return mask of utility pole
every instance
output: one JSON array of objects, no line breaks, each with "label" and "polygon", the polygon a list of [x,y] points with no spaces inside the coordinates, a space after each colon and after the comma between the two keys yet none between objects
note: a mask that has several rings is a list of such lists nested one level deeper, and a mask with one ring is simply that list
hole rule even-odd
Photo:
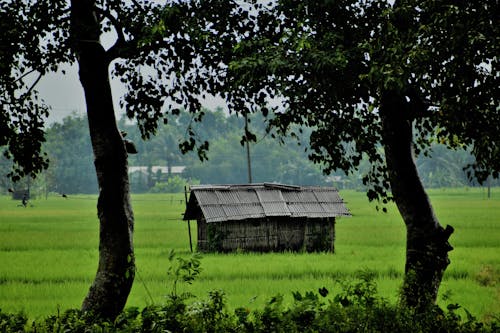
[{"label": "utility pole", "polygon": [[249,134],[248,127],[248,118],[247,113],[244,113],[245,127],[246,148],[247,156],[247,162],[248,178],[248,182],[250,183],[254,182],[252,180],[251,161],[250,148],[250,143],[248,137],[248,132]]}]

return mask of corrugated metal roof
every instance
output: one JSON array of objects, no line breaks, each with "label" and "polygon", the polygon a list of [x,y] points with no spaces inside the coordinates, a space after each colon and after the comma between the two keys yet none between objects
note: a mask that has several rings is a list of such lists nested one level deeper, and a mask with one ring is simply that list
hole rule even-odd
[{"label": "corrugated metal roof", "polygon": [[221,185],[200,185],[191,187],[191,195],[184,216],[184,220],[196,219],[201,212],[208,223],[235,220],[262,218],[272,216],[322,218],[327,217],[350,216],[349,211],[345,206],[336,189],[323,187],[303,187],[278,184],[265,184]]},{"label": "corrugated metal roof", "polygon": [[281,190],[277,189],[257,188],[255,190],[259,199],[260,203],[263,208],[265,216],[290,216],[291,214],[282,195]]}]

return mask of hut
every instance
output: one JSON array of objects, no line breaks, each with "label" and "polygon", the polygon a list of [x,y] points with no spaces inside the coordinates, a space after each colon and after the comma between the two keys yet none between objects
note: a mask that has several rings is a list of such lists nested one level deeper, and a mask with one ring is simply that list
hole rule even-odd
[{"label": "hut", "polygon": [[192,185],[183,220],[197,220],[197,247],[200,252],[226,252],[240,250],[267,252],[272,251],[334,251],[335,227],[335,217],[350,216],[350,214],[336,189],[323,187],[306,187],[265,183],[261,184],[231,185]]}]

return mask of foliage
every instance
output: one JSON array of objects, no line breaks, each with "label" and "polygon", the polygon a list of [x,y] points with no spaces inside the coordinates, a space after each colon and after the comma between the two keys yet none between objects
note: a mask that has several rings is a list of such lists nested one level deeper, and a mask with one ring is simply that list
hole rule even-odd
[{"label": "foliage", "polygon": [[311,160],[323,164],[325,173],[341,170],[348,174],[358,169],[364,156],[368,158],[370,169],[363,179],[368,199],[381,201],[384,205],[390,200],[395,200],[407,228],[407,252],[405,272],[415,271],[415,276],[404,300],[415,305],[425,299],[430,304],[435,302],[443,274],[449,264],[448,252],[454,248],[447,242],[454,229],[450,226],[444,228],[440,225],[426,194],[414,163],[414,154],[429,154],[432,143],[439,142],[455,149],[470,146],[475,159],[468,171],[481,182],[491,174],[498,179],[500,170],[500,110],[498,101],[500,82],[498,67],[499,45],[496,41],[500,32],[493,12],[498,12],[498,1],[490,0],[475,2],[397,0],[393,1],[275,1],[258,12],[256,32],[237,42],[229,68],[231,98],[256,104],[262,110],[268,110],[269,100],[278,99],[280,107],[275,107],[272,123],[282,135],[293,133],[292,125],[301,125],[313,128],[310,136]]},{"label": "foliage", "polygon": [[[24,315],[0,313],[0,324],[3,332],[110,332],[211,332],[246,332],[250,333],[269,332],[348,332],[352,333],[373,332],[394,332],[417,333],[429,332],[456,333],[492,333],[498,331],[500,323],[495,319],[489,322],[481,322],[469,314],[464,319],[457,314],[458,305],[450,304],[445,311],[436,306],[423,314],[416,314],[413,310],[393,305],[379,297],[369,274],[364,271],[359,280],[343,282],[339,294],[330,296],[326,288],[322,288],[316,292],[293,293],[294,301],[289,305],[284,305],[282,296],[272,297],[263,308],[252,311],[245,308],[238,308],[233,311],[229,311],[221,291],[212,291],[206,300],[202,300],[189,304],[178,298],[169,298],[164,305],[149,306],[140,311],[136,308],[129,308],[122,312],[114,322],[104,321],[96,321],[93,317],[76,310],[70,310],[27,325],[27,319]],[[343,302],[347,298],[354,302]]]},{"label": "foliage", "polygon": [[432,150],[432,156],[419,156],[416,161],[417,167],[424,186],[434,188],[453,187],[462,186],[466,184],[471,184],[464,169],[469,165],[473,163],[474,159],[470,153],[464,149],[465,150],[450,150],[445,145],[435,144],[430,147]]},{"label": "foliage", "polygon": [[[138,128],[123,118],[119,121],[119,126],[137,146],[138,154],[128,156],[131,166],[186,166],[185,170],[181,177],[190,179],[189,183],[194,184],[199,180],[204,183],[243,183],[247,181],[246,150],[239,144],[244,126],[242,119],[236,115],[226,115],[219,108],[213,111],[205,109],[205,121],[192,125],[199,138],[211,142],[211,148],[207,155],[208,160],[202,163],[194,154],[181,154],[178,146],[185,137],[190,115],[181,110],[177,120],[159,127],[155,136],[146,141],[142,140]],[[85,193],[96,193],[97,187],[91,148],[88,138],[87,120],[85,116],[72,115],[63,119],[61,123],[53,123],[47,129],[47,140],[43,146],[48,155],[50,161],[48,169],[33,183],[33,187],[42,188],[47,192],[55,192],[68,194]],[[265,134],[265,120],[257,115],[250,117],[252,130],[260,136],[259,142],[251,145],[251,152],[253,177],[256,182],[275,182],[308,185],[327,185],[327,179],[322,175],[320,167],[312,164],[304,151],[305,145],[300,146],[293,140],[286,140],[282,146]],[[133,192],[138,193],[150,191],[155,192],[163,192],[182,191],[184,185],[178,177],[153,173],[139,177],[131,175],[130,180]],[[11,165],[7,159],[0,157],[0,172],[2,176],[8,173]],[[12,186],[7,178],[0,177],[4,185],[0,184],[4,191]],[[163,183],[158,185],[154,189],[156,183]]]},{"label": "foliage", "polygon": [[27,316],[22,313],[12,314],[4,313],[0,308],[0,332],[22,332],[27,321]]},{"label": "foliage", "polygon": [[197,181],[189,181],[179,176],[175,175],[168,178],[167,182],[158,182],[150,189],[149,193],[182,193],[187,185],[196,185]]},{"label": "foliage", "polygon": [[[130,164],[137,166],[158,165],[171,166],[182,165],[187,167],[182,177],[190,177],[189,184],[195,184],[197,179],[204,183],[245,183],[247,178],[246,161],[246,151],[238,144],[244,125],[241,118],[234,115],[225,116],[220,109],[213,111],[206,109],[203,123],[194,124],[198,136],[212,143],[210,150],[207,154],[208,160],[202,163],[192,154],[181,155],[178,146],[185,134],[187,113],[182,110],[177,121],[159,127],[158,132],[149,140],[143,141],[137,128],[123,119],[120,120],[120,128],[127,132],[130,139],[137,144],[139,154],[129,156]],[[73,115],[63,119],[61,123],[51,124],[47,129],[47,140],[44,144],[44,150],[48,152],[49,166],[32,184],[32,194],[55,192],[68,194],[81,193],[95,193],[97,188],[93,165],[91,148],[89,143],[86,117]],[[265,134],[265,121],[257,115],[253,115],[251,125],[261,140],[251,146],[253,177],[256,182],[273,182],[308,185],[329,185],[331,180],[322,175],[320,167],[312,164],[307,158],[307,133],[304,133],[299,146],[293,139],[287,139],[282,146]],[[448,149],[443,145],[432,145],[433,157],[419,156],[416,162],[422,181],[427,188],[476,185],[469,182],[463,168],[474,160],[468,151],[457,151]],[[167,179],[163,173],[159,181],[153,174],[152,184],[161,183],[154,189],[143,180],[130,177],[133,192],[139,193],[151,190],[161,192],[183,191],[183,185],[175,175],[172,180]],[[332,183],[335,187],[363,190],[362,176],[370,170],[368,158],[364,157],[360,163],[359,170],[352,172],[347,176],[341,171],[333,174],[341,179]],[[0,157],[0,173],[5,176],[12,166],[6,158]],[[0,190],[14,187],[8,178],[0,177]],[[500,184],[499,180],[494,180],[492,186]]]},{"label": "foliage", "polygon": [[[362,182],[370,187],[367,193],[370,200],[381,198],[385,204],[398,189],[410,190],[414,180],[418,188],[413,196],[424,199],[426,209],[415,209],[432,217],[419,219],[411,208],[420,208],[411,203],[401,210],[409,213],[403,216],[407,225],[415,224],[418,232],[429,230],[420,221],[439,226],[417,178],[405,185],[399,173],[411,168],[397,167],[403,154],[390,154],[391,146],[404,147],[401,135],[387,136],[392,129],[407,129],[403,136],[415,145],[415,152],[427,154],[432,141],[436,140],[452,148],[470,146],[476,159],[470,170],[481,182],[490,174],[497,178],[500,170],[500,130],[498,56],[498,25],[494,25],[499,2],[494,0],[456,3],[450,0],[446,2],[402,0],[393,2],[367,1],[279,1],[268,6],[260,4],[241,8],[236,1],[198,1],[161,4],[147,1],[94,1],[82,2],[50,1],[28,2],[12,0],[0,7],[2,38],[0,83],[1,87],[0,146],[7,146],[5,156],[15,161],[12,179],[34,174],[47,166],[47,160],[39,150],[44,139],[42,127],[48,109],[37,97],[35,85],[45,73],[57,70],[61,64],[74,62],[76,50],[81,59],[93,53],[81,52],[99,49],[101,64],[92,64],[104,74],[100,81],[107,87],[107,67],[113,60],[113,74],[126,84],[127,92],[122,102],[129,118],[137,120],[142,136],[147,137],[155,133],[161,120],[166,124],[183,107],[191,114],[190,123],[203,120],[200,100],[206,93],[225,97],[231,110],[245,114],[259,111],[266,116],[271,108],[276,116],[270,124],[286,134],[294,123],[311,127],[311,159],[323,165],[326,173],[339,169],[348,174],[357,169],[364,155],[372,165]],[[452,229],[435,228],[439,252],[432,259],[442,259],[436,271],[441,274],[447,266],[447,241]],[[210,142],[195,140],[196,133],[189,124],[187,138],[179,144],[182,151],[195,150],[203,161]],[[116,43],[105,51],[99,44],[99,35],[112,30],[117,34]],[[391,165],[385,161],[380,145],[396,162]],[[268,101],[277,97],[283,109],[268,106]],[[243,141],[256,141],[256,135],[246,130]],[[114,147],[123,148],[120,136],[116,134]],[[112,103],[108,103],[111,123],[114,123]],[[101,128],[92,136],[96,143],[96,133],[109,133]],[[34,72],[33,85],[26,76]],[[105,206],[115,200],[99,200]],[[104,143],[101,139],[99,148],[108,148]],[[394,194],[397,200],[405,190]],[[404,152],[412,153],[409,143]],[[100,184],[109,184],[101,176]],[[99,175],[116,175],[97,171]],[[124,233],[108,232],[112,236]],[[413,139],[412,126],[417,133]],[[397,203],[404,206],[404,198]]]},{"label": "foliage", "polygon": [[498,30],[493,13],[498,10],[498,2],[493,0],[456,3],[452,1],[443,2],[402,0],[393,2],[367,1],[279,1],[258,12],[258,27],[255,34],[243,39],[235,46],[229,69],[233,90],[245,89],[248,93],[244,97],[258,104],[262,110],[269,108],[269,100],[279,96],[282,108],[274,108],[275,117],[271,123],[283,133],[294,134],[291,124],[302,124],[313,128],[310,138],[312,160],[324,165],[326,173],[342,169],[347,175],[356,171],[365,156],[371,165],[362,182],[371,188],[367,193],[370,200],[389,196],[389,184],[382,139],[381,99],[386,92],[393,92],[404,100],[403,118],[412,123],[415,129],[414,144],[416,154],[431,155],[432,143],[438,142],[455,149],[470,147],[475,160],[471,162],[470,170],[481,181],[500,168],[498,157],[499,141],[498,76]]},{"label": "foliage", "polygon": [[67,44],[69,32],[69,13],[66,9],[66,1],[39,1],[33,4],[18,0],[3,2],[0,6],[0,28],[3,32],[0,41],[0,147],[6,147],[3,155],[14,162],[10,174],[13,180],[17,180],[23,176],[29,175],[34,177],[36,173],[47,167],[47,156],[41,152],[41,145],[44,140],[44,118],[48,115],[49,107],[43,102],[34,88],[44,74],[51,71],[56,71],[60,63],[71,62],[73,58]]},{"label": "foliage", "polygon": [[[14,161],[11,177],[17,178],[29,174],[34,175],[47,167],[47,157],[41,152],[41,145],[44,140],[44,122],[51,109],[38,97],[37,85],[44,75],[58,71],[67,64],[75,64],[76,54],[88,40],[79,40],[78,32],[86,31],[97,37],[112,31],[116,37],[113,45],[103,52],[103,66],[112,66],[112,75],[123,83],[128,90],[121,102],[129,118],[136,120],[144,138],[156,133],[159,123],[167,123],[179,115],[180,108],[184,107],[192,116],[186,117],[189,124],[201,120],[204,115],[200,101],[224,83],[224,62],[219,51],[222,38],[226,47],[234,44],[237,33],[228,29],[224,19],[231,17],[231,29],[239,24],[235,3],[222,1],[154,2],[141,0],[130,2],[115,0],[108,1],[96,0],[85,2],[80,9],[87,8],[97,20],[91,29],[81,30],[79,24],[88,25],[90,21],[76,21],[78,2],[44,0],[33,2],[18,0],[8,0],[0,6],[0,20],[3,33],[0,41],[0,96],[2,111],[0,115],[0,147],[5,147],[4,156]],[[188,125],[187,136],[181,143],[183,150],[198,149],[203,160],[208,141],[195,142],[193,127]]]},{"label": "foliage", "polygon": [[360,305],[368,307],[372,306],[379,300],[375,297],[377,288],[374,281],[375,273],[372,271],[366,270],[357,272],[359,281],[355,282],[356,283],[350,282],[345,283],[341,281],[343,292],[335,296],[335,301],[340,303],[343,306],[356,305]]},{"label": "foliage", "polygon": [[[466,95],[480,95],[479,88],[490,86],[491,80],[495,80],[496,58],[489,59],[489,54],[497,54],[487,35],[495,32],[489,24],[489,16],[478,13],[496,11],[486,9],[492,3],[468,4],[463,8],[449,4],[433,5],[429,2],[421,4],[416,15],[408,14],[417,8],[410,2],[398,2],[392,8],[386,5],[367,2],[365,11],[347,5],[328,18],[321,18],[322,13],[334,10],[336,5],[325,3],[284,3],[272,8],[259,8],[254,12],[243,7],[236,11],[235,3],[229,2],[225,4],[214,2],[203,4],[196,2],[176,6],[158,7],[144,4],[139,16],[134,19],[126,12],[135,9],[116,2],[110,4],[127,24],[119,24],[116,29],[127,27],[126,32],[118,42],[133,47],[139,40],[127,40],[135,35],[142,36],[142,46],[153,50],[147,54],[130,52],[121,56],[134,56],[133,61],[126,63],[119,61],[114,74],[124,80],[131,90],[124,100],[132,105],[128,116],[137,117],[144,137],[155,131],[162,136],[167,131],[157,127],[163,118],[169,124],[168,133],[179,124],[184,132],[175,139],[165,137],[165,142],[157,145],[159,153],[169,147],[168,152],[162,153],[167,159],[167,164],[179,161],[177,145],[186,148],[195,146],[192,136],[201,144],[209,142],[217,150],[213,137],[204,135],[207,129],[213,133],[221,132],[221,115],[198,108],[202,106],[187,92],[202,81],[208,71],[218,62],[229,65],[230,72],[224,73],[224,67],[218,68],[219,78],[212,72],[211,79],[201,85],[208,90],[217,90],[225,80],[234,84],[227,93],[232,112],[247,112],[236,97],[243,94],[263,103],[269,100],[264,98],[273,91],[290,103],[288,112],[279,111],[273,125],[283,129],[293,122],[314,126],[311,157],[326,166],[326,170],[342,169],[354,181],[358,181],[357,169],[361,168],[365,183],[379,182],[383,168],[378,169],[380,151],[368,147],[380,139],[377,135],[376,99],[368,105],[358,104],[358,98],[343,100],[345,94],[362,95],[369,87],[374,93],[376,87],[404,81],[406,77],[416,75],[409,84],[412,89],[422,83],[423,89],[436,86],[439,81],[450,82],[451,78],[441,76],[433,84],[420,69],[427,68],[435,72],[434,64],[441,58],[450,74],[477,75],[480,83],[483,78],[485,86],[478,86]],[[432,150],[439,160],[435,147],[427,147],[429,140],[425,135],[429,123],[443,121],[444,125],[460,130],[446,116],[461,118],[461,113],[443,113],[438,117],[424,118],[418,126],[423,135],[416,138],[419,150],[426,154]],[[37,51],[35,42],[32,49],[2,51],[6,59],[13,59],[23,52],[35,52],[31,59],[54,55],[53,64],[60,60],[73,61],[72,56],[54,44],[43,51]],[[463,184],[463,174],[448,182],[443,172],[431,166],[423,177],[429,187]],[[41,20],[43,29],[53,29],[56,22],[64,26],[67,16],[63,3],[53,3],[54,17]],[[460,147],[467,140],[446,132],[443,126],[430,126],[438,132],[439,141],[453,147]],[[469,142],[475,156],[483,149],[495,157],[493,142],[482,129],[484,138]],[[201,72],[183,80],[175,80],[174,86],[165,87],[161,78],[167,79],[175,72],[176,78],[183,75],[176,70],[181,67],[185,74],[197,67]],[[335,105],[344,106],[342,115],[330,114],[334,119],[319,119],[314,116]],[[449,89],[436,90],[428,97],[422,91],[422,99],[435,98],[440,93],[451,93],[457,97],[461,88],[456,84]],[[464,28],[455,22],[464,22],[478,30],[469,40],[463,34]],[[157,80],[144,71],[141,62],[156,66],[159,72]],[[278,174],[303,170],[303,166],[284,163]],[[341,26],[345,23],[343,17],[351,17],[351,28],[344,31],[329,29],[332,25]],[[22,20],[32,20],[39,8],[19,7],[27,13]],[[399,25],[398,17],[407,15],[417,21],[405,26]],[[203,178],[202,182],[219,182],[216,171]],[[176,101],[178,105],[187,104],[190,114],[182,114],[179,107],[167,105]],[[22,35],[16,36],[17,30],[10,28],[12,43],[21,43]],[[206,31],[196,23],[211,22],[217,29]],[[392,58],[377,51],[382,44],[394,53]],[[457,39],[446,38],[438,31],[448,31],[462,37]],[[158,158],[151,159],[142,153],[141,159],[147,165],[154,165]],[[104,20],[105,31],[111,29],[118,22]],[[174,52],[177,47],[185,57],[188,51],[194,54],[183,60],[181,55]],[[432,57],[434,49],[442,47],[438,58]],[[204,61],[197,65],[189,62],[196,57]],[[67,30],[62,29],[62,41],[67,42]],[[451,57],[458,48],[465,56]],[[387,29],[387,34],[375,29],[379,20],[381,29]],[[363,160],[368,160],[375,165],[362,167]],[[142,18],[151,24],[146,30],[141,22]],[[480,168],[481,160],[467,160]],[[161,59],[165,56],[173,57],[172,64]],[[201,119],[208,124],[200,128],[196,122]],[[488,119],[485,129],[498,122]],[[270,169],[263,163],[258,163],[255,168]],[[261,112],[267,115],[268,105],[262,105]],[[258,26],[258,34],[246,34]],[[461,66],[472,71],[455,72]],[[171,115],[162,112],[164,107],[170,108]],[[243,154],[230,153],[232,157],[242,158]],[[301,80],[293,80],[286,75],[296,75]],[[242,91],[238,84],[249,90],[247,95]],[[421,38],[423,43],[411,43],[416,38]],[[364,107],[359,110],[348,105],[353,104]],[[305,118],[299,115],[300,109],[306,111]],[[56,163],[63,160],[57,156],[52,156]],[[207,171],[219,162],[206,165]],[[310,179],[319,177],[316,169]],[[201,11],[197,17],[187,13]],[[259,90],[265,82],[269,83],[263,91]],[[282,12],[284,16],[274,15],[273,11]],[[5,76],[6,83],[15,80]],[[170,41],[169,46],[159,41]],[[71,181],[62,181],[61,187]],[[342,44],[346,38],[352,42]],[[311,181],[304,180],[296,183],[307,183]],[[237,94],[233,101],[230,94]],[[356,121],[349,121],[352,114]],[[376,192],[369,192],[373,199]],[[276,23],[284,29],[276,29]],[[19,80],[16,84],[28,84]],[[223,147],[235,147],[226,143]],[[275,21],[282,16],[283,22]],[[319,34],[312,35],[315,28]],[[488,112],[490,118],[496,113]],[[299,133],[292,129],[291,135]],[[245,21],[249,26],[240,26]],[[280,31],[282,37],[274,33]]]},{"label": "foliage", "polygon": [[49,157],[49,167],[45,173],[47,182],[47,191],[68,194],[79,193],[97,193],[98,186],[93,163],[93,153],[89,138],[88,123],[86,117],[81,117],[75,115],[64,118],[62,122],[52,124],[47,130],[47,140],[43,146]]},{"label": "foliage", "polygon": [[172,287],[169,297],[175,299],[179,298],[184,299],[190,295],[178,295],[177,289],[177,285],[180,281],[189,284],[190,284],[198,277],[201,272],[201,255],[198,253],[194,253],[189,259],[185,259],[177,255],[174,250],[171,250],[169,254],[168,258],[170,265],[167,272],[169,276],[173,278]]},{"label": "foliage", "polygon": [[485,286],[496,286],[500,281],[500,271],[489,265],[484,265],[481,270],[476,274],[475,279],[480,285]]}]

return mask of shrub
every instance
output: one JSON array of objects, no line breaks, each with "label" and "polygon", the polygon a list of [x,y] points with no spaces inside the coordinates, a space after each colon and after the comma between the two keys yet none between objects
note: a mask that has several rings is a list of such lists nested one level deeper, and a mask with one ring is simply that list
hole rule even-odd
[{"label": "shrub", "polygon": [[[89,315],[77,310],[68,310],[61,315],[51,316],[31,326],[26,325],[26,316],[22,314],[5,314],[0,311],[0,332],[173,332],[213,333],[217,332],[266,333],[324,333],[328,332],[351,333],[375,333],[379,332],[422,333],[426,332],[449,333],[495,333],[500,332],[499,320],[494,318],[488,323],[479,321],[466,311],[466,318],[461,318],[457,313],[458,305],[452,304],[444,310],[436,306],[430,308],[424,313],[415,312],[413,309],[391,304],[377,294],[373,273],[364,270],[354,281],[339,283],[340,291],[334,296],[325,288],[320,288],[317,292],[293,293],[293,304],[284,306],[283,297],[279,295],[271,298],[263,308],[253,311],[243,308],[238,308],[232,312],[227,309],[223,291],[211,291],[206,299],[187,304],[187,298],[172,293],[165,304],[148,306],[141,311],[136,308],[128,308],[113,322],[102,322]],[[181,268],[177,277],[182,280],[185,275],[193,270]],[[185,260],[179,264],[191,261]]]},{"label": "shrub", "polygon": [[500,272],[489,265],[484,265],[481,269],[475,276],[475,280],[482,286],[489,286],[493,287],[497,284],[500,279]]},{"label": "shrub", "polygon": [[150,189],[149,193],[183,193],[185,186],[196,184],[200,182],[197,180],[187,180],[177,175],[168,178],[167,182],[158,182]]},{"label": "shrub", "polygon": [[0,332],[10,333],[11,332],[23,332],[25,326],[27,322],[27,317],[24,313],[14,314],[10,314],[2,313],[2,311],[0,308]]}]

